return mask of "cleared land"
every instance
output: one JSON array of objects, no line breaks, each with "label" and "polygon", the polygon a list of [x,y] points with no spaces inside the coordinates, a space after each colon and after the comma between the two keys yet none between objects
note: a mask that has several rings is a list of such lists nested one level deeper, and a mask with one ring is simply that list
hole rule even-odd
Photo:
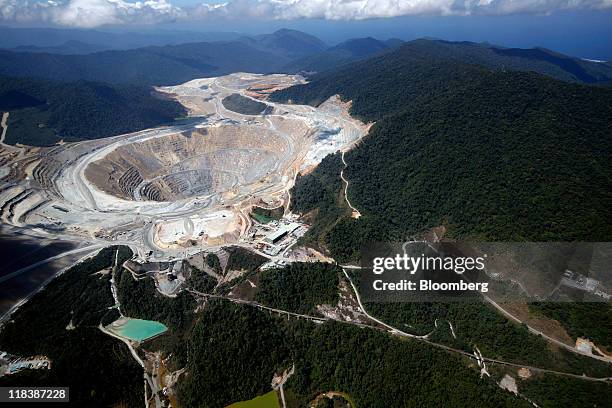
[{"label": "cleared land", "polygon": [[197,196],[206,196],[218,191],[228,191],[237,186],[251,184],[261,180],[280,162],[285,158],[282,153],[290,149],[288,141],[279,135],[264,128],[259,129],[237,125],[224,125],[217,127],[199,129],[121,146],[104,158],[89,165],[86,170],[86,177],[105,192],[127,199],[138,199],[154,201],[171,201]]},{"label": "cleared land", "polygon": [[239,402],[230,405],[226,408],[281,408],[275,391],[271,391],[263,395],[256,397],[251,400]]},{"label": "cleared land", "polygon": [[[130,245],[140,255],[166,259],[189,256],[205,247],[212,248],[241,241],[252,222],[249,216],[252,207],[264,203],[269,207],[285,207],[297,173],[316,164],[331,151],[348,149],[366,133],[367,127],[348,115],[348,105],[333,97],[318,107],[267,102],[265,93],[257,100],[250,96],[251,89],[279,89],[304,81],[300,76],[237,73],[223,77],[199,79],[175,86],[156,88],[159,92],[179,102],[189,113],[189,117],[170,125],[104,139],[65,144],[48,148],[25,148],[18,158],[2,152],[0,167],[12,183],[0,188],[0,205],[3,221],[12,225],[36,225],[42,232],[52,229],[55,236],[93,240],[97,243],[119,242]],[[245,106],[264,108],[262,115],[252,116],[227,109],[223,102],[227,96]],[[28,179],[36,184],[35,191]]]}]

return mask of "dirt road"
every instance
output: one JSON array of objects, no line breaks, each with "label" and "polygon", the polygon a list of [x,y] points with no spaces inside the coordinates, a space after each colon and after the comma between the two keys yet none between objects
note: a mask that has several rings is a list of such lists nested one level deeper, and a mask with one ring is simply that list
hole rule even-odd
[{"label": "dirt road", "polygon": [[9,116],[9,112],[4,112],[2,116],[2,117],[0,125],[2,129],[2,133],[0,137],[0,144],[4,145],[4,143],[8,126],[7,125],[8,118]]},{"label": "dirt road", "polygon": [[341,171],[340,176],[344,183],[345,183],[344,194],[345,199],[347,203],[352,210],[352,217],[354,218],[358,218],[362,215],[360,213],[350,202],[347,194],[349,182],[348,181],[344,176],[344,171],[348,166],[347,162],[345,160],[345,153],[343,150],[342,155],[342,161],[344,165],[344,167]]}]

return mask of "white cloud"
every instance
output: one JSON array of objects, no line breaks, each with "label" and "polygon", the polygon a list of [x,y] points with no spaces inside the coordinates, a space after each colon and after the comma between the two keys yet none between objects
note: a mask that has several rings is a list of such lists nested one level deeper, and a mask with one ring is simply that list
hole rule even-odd
[{"label": "white cloud", "polygon": [[185,12],[181,9],[174,6],[165,0],[153,0],[130,2],[122,0],[55,0],[41,1],[19,0],[0,0],[0,21],[23,23],[50,23],[63,26],[89,28],[112,24],[150,24],[174,21],[185,18]]},{"label": "white cloud", "polygon": [[224,3],[202,3],[188,7],[178,7],[165,0],[128,1],[120,0],[0,0],[0,22],[15,22],[50,23],[64,26],[81,27],[93,27],[109,24],[151,24],[176,21],[187,21],[226,18],[245,18],[279,20],[289,20],[301,18],[322,18],[332,20],[352,20],[426,14],[443,15],[498,15],[524,13],[545,14],[561,10],[598,9],[612,8],[612,0],[229,0]]}]

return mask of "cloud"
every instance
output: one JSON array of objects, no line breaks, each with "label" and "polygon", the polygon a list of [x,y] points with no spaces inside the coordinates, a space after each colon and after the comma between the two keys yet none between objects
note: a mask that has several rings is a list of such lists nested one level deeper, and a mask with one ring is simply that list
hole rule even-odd
[{"label": "cloud", "polygon": [[165,0],[153,0],[130,2],[122,0],[54,0],[42,1],[20,0],[0,0],[0,21],[5,22],[28,23],[49,23],[62,26],[86,28],[115,24],[150,24],[175,21],[186,17],[185,12],[178,7],[174,6]]},{"label": "cloud", "polygon": [[319,18],[331,20],[355,20],[413,15],[501,15],[525,13],[536,14],[546,14],[561,10],[602,9],[612,8],[612,0],[229,0],[223,3],[202,3],[187,7],[176,6],[165,0],[128,1],[121,0],[0,0],[0,22],[25,23],[48,23],[64,26],[89,28],[108,24],[151,24],[182,21],[192,21],[223,18],[232,19],[249,19],[290,20],[304,18]]}]

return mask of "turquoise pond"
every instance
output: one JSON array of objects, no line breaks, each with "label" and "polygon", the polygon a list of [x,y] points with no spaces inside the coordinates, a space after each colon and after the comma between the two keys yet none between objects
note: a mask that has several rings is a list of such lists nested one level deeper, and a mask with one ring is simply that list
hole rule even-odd
[{"label": "turquoise pond", "polygon": [[139,319],[129,319],[120,327],[110,329],[117,334],[123,337],[140,342],[163,333],[167,331],[167,327],[163,324],[159,322]]}]

